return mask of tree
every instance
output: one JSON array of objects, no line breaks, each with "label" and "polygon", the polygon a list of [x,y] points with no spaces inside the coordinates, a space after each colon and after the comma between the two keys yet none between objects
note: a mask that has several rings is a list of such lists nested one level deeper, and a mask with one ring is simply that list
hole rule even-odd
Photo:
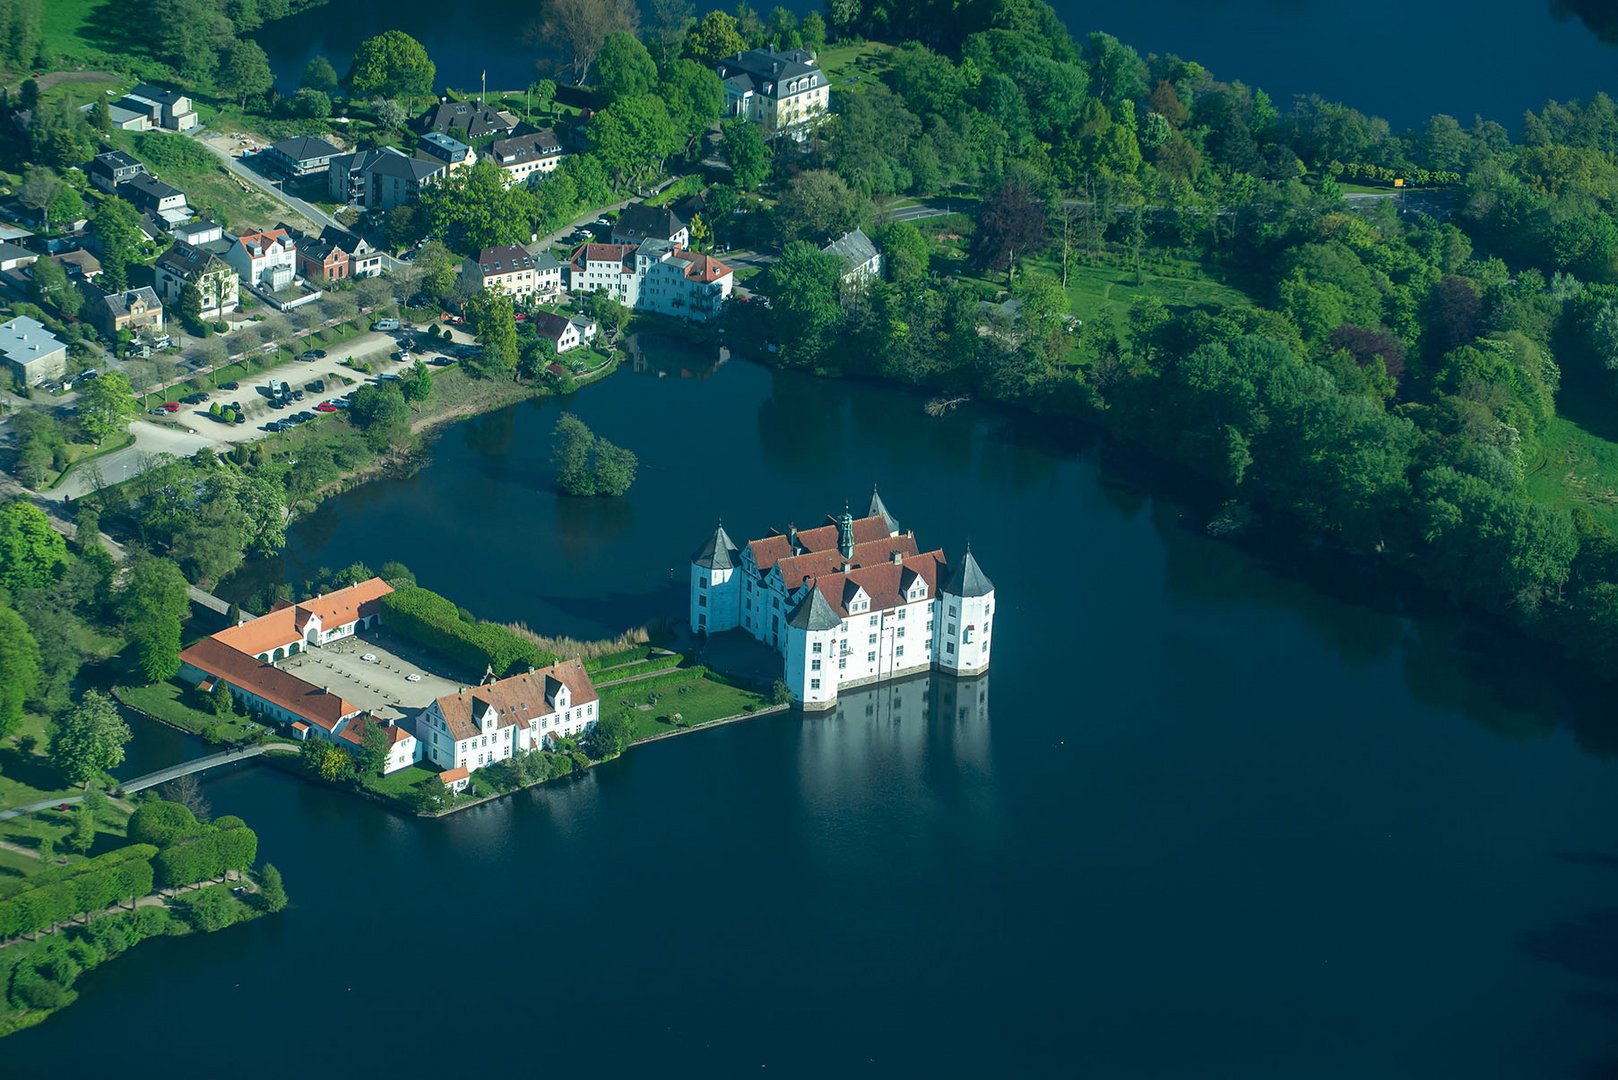
[{"label": "tree", "polygon": [[519,356],[512,298],[500,290],[480,292],[465,304],[467,320],[482,348],[480,354],[465,361],[475,372],[484,375],[504,374],[516,368]]},{"label": "tree", "polygon": [[18,190],[18,199],[26,206],[42,215],[46,232],[50,229],[51,209],[66,183],[51,168],[36,165],[26,168],[23,181]]},{"label": "tree", "polygon": [[22,590],[47,587],[61,576],[68,563],[66,543],[63,537],[53,529],[44,513],[23,499],[17,498],[0,505],[0,587],[14,596]]},{"label": "tree", "polygon": [[1013,180],[1005,183],[992,195],[980,217],[972,242],[972,253],[975,263],[987,270],[1005,270],[1010,277],[1014,272],[1018,259],[1038,250],[1046,241],[1046,218],[1044,206],[1029,186],[1021,181]]},{"label": "tree", "polygon": [[606,332],[609,344],[614,343],[627,324],[631,313],[630,308],[604,289],[597,289],[588,295],[585,302],[587,313],[598,322],[602,330]]},{"label": "tree", "polygon": [[81,804],[73,816],[72,833],[68,844],[81,855],[87,855],[94,845],[96,834],[96,816],[87,806]]},{"label": "tree", "polygon": [[737,187],[746,190],[756,190],[769,174],[769,159],[768,150],[756,124],[746,118],[738,117],[726,121],[722,126],[724,152]]},{"label": "tree", "polygon": [[843,313],[839,300],[839,291],[845,267],[842,258],[803,241],[793,241],[784,248],[781,257],[768,271],[771,324],[779,337],[784,358],[796,364],[812,364],[834,343],[835,331],[842,323]]},{"label": "tree", "polygon": [[542,112],[548,113],[554,103],[557,89],[556,83],[548,78],[537,81],[530,85],[528,93],[531,106],[536,107]]},{"label": "tree", "polygon": [[652,39],[656,47],[656,59],[659,66],[666,69],[680,53],[690,29],[695,24],[694,9],[690,0],[652,0],[653,25]]},{"label": "tree", "polygon": [[399,384],[404,398],[409,403],[424,401],[428,398],[432,390],[433,378],[431,371],[422,360],[417,359],[412,366],[403,373]]},{"label": "tree", "polygon": [[166,559],[148,558],[137,561],[131,568],[117,602],[118,612],[134,647],[137,666],[151,684],[174,677],[178,670],[182,619],[189,613],[189,586],[177,565]]},{"label": "tree", "polygon": [[38,82],[31,77],[23,81],[19,90],[19,108],[31,112],[39,108],[40,90]]},{"label": "tree", "polygon": [[[182,807],[191,815],[193,823],[206,824],[211,817],[212,809],[195,774],[187,774],[162,785],[159,790],[162,799],[169,803]],[[191,825],[187,824],[183,828],[189,829]]]},{"label": "tree", "polygon": [[124,747],[133,735],[111,698],[94,690],[85,692],[78,705],[57,721],[49,746],[49,758],[73,784],[86,784],[123,762],[125,753]]},{"label": "tree", "polygon": [[274,76],[264,49],[251,39],[236,39],[221,54],[215,81],[221,90],[237,99],[239,105],[244,105],[249,97],[255,98],[267,92],[274,85]]},{"label": "tree", "polygon": [[682,58],[671,62],[658,91],[666,104],[671,118],[679,130],[687,136],[687,152],[707,126],[723,114],[725,101],[723,85],[714,71],[691,60]]},{"label": "tree", "polygon": [[590,68],[602,49],[608,36],[616,32],[634,33],[639,27],[639,10],[634,0],[544,0],[538,27],[538,36],[541,41],[558,43],[566,52],[576,86],[587,83]]},{"label": "tree", "polygon": [[408,119],[408,113],[399,101],[390,97],[379,97],[372,100],[372,105],[378,124],[385,129],[395,131],[403,129]]},{"label": "tree", "polygon": [[912,222],[898,221],[884,227],[875,236],[876,245],[882,254],[882,262],[889,280],[900,283],[926,278],[929,270],[930,250],[926,238]]},{"label": "tree", "polygon": [[137,413],[132,387],[123,372],[107,372],[88,384],[81,394],[79,409],[79,428],[99,447],[109,435],[125,432],[129,422]]},{"label": "tree", "polygon": [[678,150],[682,140],[664,102],[650,93],[618,100],[592,117],[586,129],[591,148],[614,178],[614,192],[622,182],[638,183],[657,174],[668,156]]},{"label": "tree", "polygon": [[556,481],[559,491],[576,496],[589,496],[595,494],[594,479],[591,463],[596,438],[585,423],[572,413],[563,413],[553,428],[554,443],[552,460],[556,470]]},{"label": "tree", "polygon": [[741,34],[735,16],[717,10],[707,13],[689,34],[686,41],[686,48],[689,55],[698,62],[711,67],[721,60],[738,54],[746,50],[747,45]]},{"label": "tree", "polygon": [[657,82],[657,68],[649,51],[632,33],[616,31],[607,35],[595,63],[595,86],[608,103],[626,97],[650,93]]},{"label": "tree", "polygon": [[48,259],[40,259],[33,265],[31,286],[35,299],[41,303],[53,306],[66,318],[75,318],[82,306],[84,298],[75,285],[68,280],[66,273],[60,264]]},{"label": "tree", "polygon": [[633,739],[631,730],[627,720],[621,714],[604,712],[589,733],[587,744],[590,755],[600,761],[618,756],[631,745]]},{"label": "tree", "polygon": [[461,169],[425,190],[418,205],[418,212],[425,218],[427,234],[446,242],[454,250],[475,252],[489,247],[526,242],[534,231],[539,215],[539,200],[526,185],[507,185],[499,167],[491,159],[483,159],[469,169]]},{"label": "tree", "polygon": [[631,450],[597,438],[592,472],[596,494],[618,497],[623,496],[634,482],[638,466],[638,458]]},{"label": "tree", "polygon": [[325,119],[331,115],[332,108],[330,96],[323,91],[305,87],[298,90],[291,100],[288,107],[295,116],[310,119]]},{"label": "tree", "polygon": [[365,432],[367,439],[374,447],[385,448],[399,444],[409,435],[409,409],[402,392],[396,384],[390,383],[378,386],[365,386],[356,392],[350,414],[355,425]]},{"label": "tree", "polygon": [[330,96],[338,91],[338,78],[335,70],[329,60],[322,55],[315,55],[309,60],[300,78],[299,88],[314,90]]},{"label": "tree", "polygon": [[110,108],[106,97],[102,95],[97,97],[92,103],[90,118],[90,124],[98,132],[104,135],[110,134],[111,128]]},{"label": "tree", "polygon": [[858,199],[841,176],[828,170],[806,170],[793,177],[781,195],[775,210],[776,221],[784,238],[788,240],[811,239],[822,243],[843,234],[860,224],[862,208]]},{"label": "tree", "polygon": [[[100,259],[103,267],[102,286],[112,290],[121,290],[128,287],[128,266],[139,260],[142,246],[141,215],[132,205],[120,198],[112,197],[103,200],[92,218],[92,229],[101,244]],[[198,300],[198,313],[200,317],[200,294]]]},{"label": "tree", "polygon": [[19,614],[8,607],[0,606],[0,738],[15,732],[22,721],[24,703],[34,694],[41,678],[41,658],[38,646],[29,626]]},{"label": "tree", "polygon": [[387,729],[377,722],[369,722],[363,734],[360,746],[355,754],[355,764],[358,772],[369,775],[380,775],[386,766],[391,746],[391,740]]},{"label": "tree", "polygon": [[432,92],[436,74],[436,67],[419,41],[399,30],[390,30],[361,42],[355,55],[349,80],[354,94],[361,96],[380,95],[384,97],[425,95]]},{"label": "tree", "polygon": [[286,907],[288,900],[284,887],[282,876],[275,864],[266,863],[258,874],[259,892],[259,900],[267,911],[274,913],[281,911]]}]

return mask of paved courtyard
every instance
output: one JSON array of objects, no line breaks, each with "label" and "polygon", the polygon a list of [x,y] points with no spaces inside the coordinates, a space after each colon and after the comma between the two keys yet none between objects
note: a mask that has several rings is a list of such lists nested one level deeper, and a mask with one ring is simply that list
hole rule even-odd
[{"label": "paved courtyard", "polygon": [[[421,660],[427,659],[425,653],[385,631],[367,631],[293,657],[277,665],[310,683],[324,687],[362,708],[375,712],[388,706],[407,717],[439,697],[459,691],[463,686],[433,673]],[[420,676],[411,682],[410,675]]]}]

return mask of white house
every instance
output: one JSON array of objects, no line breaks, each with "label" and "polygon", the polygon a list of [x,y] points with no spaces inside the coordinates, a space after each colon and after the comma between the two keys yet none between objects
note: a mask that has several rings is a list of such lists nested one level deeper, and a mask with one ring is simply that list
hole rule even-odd
[{"label": "white house", "polygon": [[857,228],[824,246],[823,252],[839,256],[847,266],[841,280],[846,284],[855,285],[866,283],[880,278],[882,259],[881,253],[862,229]]},{"label": "white house", "polygon": [[505,245],[483,249],[476,259],[468,260],[464,271],[476,279],[483,290],[499,290],[516,299],[535,297],[539,291],[539,275],[535,257],[521,247],[514,245]]},{"label": "white house", "polygon": [[528,317],[538,334],[552,342],[558,355],[594,340],[598,331],[597,321],[581,315],[571,317],[549,312],[538,312]]},{"label": "white house", "polygon": [[978,674],[988,669],[995,589],[968,548],[959,562],[950,565],[941,550],[919,552],[913,533],[903,533],[874,491],[869,514],[856,520],[847,511],[817,528],[774,533],[738,549],[721,525],[691,559],[690,626],[698,635],[740,628],[783,655],[784,677],[795,702],[807,710],[834,707],[839,690],[935,668],[958,676]]},{"label": "white house", "polygon": [[511,758],[516,753],[554,747],[560,739],[580,736],[593,728],[598,718],[599,698],[581,662],[576,659],[499,680],[487,679],[482,685],[438,698],[414,717],[415,735],[424,748],[424,757],[446,771],[464,769],[470,774],[483,766]]},{"label": "white house", "polygon": [[284,229],[279,227],[271,230],[245,233],[236,238],[225,255],[226,262],[235,270],[243,283],[273,292],[291,285],[296,275],[297,253],[295,239]]},{"label": "white house", "polygon": [[553,172],[563,157],[562,145],[553,131],[543,130],[529,134],[493,141],[487,156],[501,169],[507,187],[525,182],[533,175]]},{"label": "white house", "polygon": [[712,257],[659,240],[647,240],[637,245],[617,244],[585,244],[576,249],[570,261],[568,288],[576,294],[604,289],[629,308],[704,322],[718,314],[733,288],[734,276],[730,268]]},{"label": "white house", "polygon": [[806,128],[824,118],[829,104],[829,84],[810,53],[800,48],[781,52],[764,49],[754,49],[720,61],[716,67],[726,95],[727,114],[748,118],[760,125],[766,138],[788,133],[801,140]]}]

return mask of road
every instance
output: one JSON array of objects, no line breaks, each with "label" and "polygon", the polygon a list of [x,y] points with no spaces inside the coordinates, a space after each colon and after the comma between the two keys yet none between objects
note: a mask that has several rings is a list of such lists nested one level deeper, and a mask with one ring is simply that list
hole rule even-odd
[{"label": "road", "polygon": [[230,137],[216,133],[203,132],[194,136],[195,140],[221,160],[227,170],[301,216],[318,228],[343,228],[334,218],[305,201],[281,190],[281,185],[248,168],[236,154],[241,147]]}]

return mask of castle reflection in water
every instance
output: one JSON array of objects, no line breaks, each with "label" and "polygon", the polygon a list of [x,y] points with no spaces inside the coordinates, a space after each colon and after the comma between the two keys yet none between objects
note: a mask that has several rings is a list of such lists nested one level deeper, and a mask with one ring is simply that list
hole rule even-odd
[{"label": "castle reflection in water", "polygon": [[934,671],[898,680],[843,691],[834,709],[804,715],[801,748],[805,776],[852,778],[898,767],[907,772],[920,767],[922,778],[937,781],[948,772],[956,775],[987,774],[991,767],[989,733],[989,673],[974,677],[957,677]]}]

